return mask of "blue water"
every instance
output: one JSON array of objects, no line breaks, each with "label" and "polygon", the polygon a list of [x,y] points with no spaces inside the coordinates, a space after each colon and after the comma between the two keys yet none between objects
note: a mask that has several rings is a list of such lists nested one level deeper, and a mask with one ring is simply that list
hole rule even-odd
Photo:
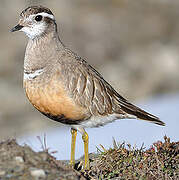
[{"label": "blue water", "polygon": [[[149,148],[152,143],[159,140],[163,141],[163,136],[166,135],[171,138],[172,141],[179,141],[179,94],[169,94],[163,95],[138,103],[138,106],[151,113],[159,117],[162,121],[166,123],[166,127],[162,127],[145,121],[137,120],[118,120],[103,127],[97,128],[90,128],[85,130],[88,132],[89,138],[89,152],[95,152],[98,150],[95,148],[101,144],[106,148],[112,147],[112,138],[114,137],[117,142],[122,142],[124,141],[134,146],[141,147],[143,143],[146,148]],[[40,136],[42,140],[46,133],[46,138],[47,146],[50,152],[57,151],[57,153],[53,154],[58,159],[69,159],[70,155],[70,148],[71,140],[70,127],[64,126],[58,128],[48,129],[42,132],[37,133],[29,136],[25,136],[18,138],[18,142],[21,144],[25,143],[32,147],[36,151],[42,150],[42,146],[40,142],[36,136]],[[76,152],[76,158],[82,157],[83,153],[83,145],[80,133],[77,137]]]}]

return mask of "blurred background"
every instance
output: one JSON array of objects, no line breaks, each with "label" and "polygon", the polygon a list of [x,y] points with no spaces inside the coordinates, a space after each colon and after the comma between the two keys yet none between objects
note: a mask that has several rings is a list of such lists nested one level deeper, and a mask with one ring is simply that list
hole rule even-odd
[{"label": "blurred background", "polygon": [[[175,119],[179,118],[178,110],[179,106],[176,102],[175,105],[169,103],[171,95],[175,101],[179,103],[179,9],[179,0],[173,0],[104,0],[54,0],[50,1],[44,0],[12,0],[14,1],[1,0],[0,3],[0,99],[0,139],[11,137],[19,137],[33,133],[37,133],[42,130],[47,131],[48,128],[60,127],[60,124],[49,120],[34,109],[30,104],[25,96],[22,85],[23,75],[23,61],[25,48],[27,43],[27,39],[23,33],[10,33],[9,30],[18,23],[19,15],[24,8],[31,5],[41,5],[49,7],[55,15],[60,35],[63,42],[71,49],[84,58],[102,74],[106,80],[110,82],[119,93],[134,103],[141,104],[140,107],[144,107],[150,100],[155,98],[155,105],[149,103],[145,109],[161,117],[164,112],[168,115],[167,119],[171,117],[171,113],[168,108],[175,109],[172,115]],[[151,107],[162,107],[163,102],[161,97],[165,97],[168,104],[165,109],[156,110]],[[176,120],[174,126],[178,125]]]}]

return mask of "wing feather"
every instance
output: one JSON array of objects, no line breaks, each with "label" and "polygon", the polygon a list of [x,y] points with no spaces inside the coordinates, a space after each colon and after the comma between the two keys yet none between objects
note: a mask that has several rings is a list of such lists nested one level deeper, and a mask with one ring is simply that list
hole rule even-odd
[{"label": "wing feather", "polygon": [[102,115],[117,114],[121,115],[126,118],[132,115],[137,118],[153,122],[160,125],[164,125],[164,123],[157,117],[149,113],[148,113],[134,105],[130,103],[124,98],[115,91],[109,83],[105,81],[99,72],[98,72],[84,60],[82,59],[74,53],[67,49],[67,58],[63,58],[66,62],[61,64],[67,64],[65,71],[68,78],[65,78],[64,82],[66,82],[66,87],[68,87],[68,91],[74,100],[77,105],[80,105],[88,109],[88,113],[92,116],[93,115],[98,115],[96,116]]}]

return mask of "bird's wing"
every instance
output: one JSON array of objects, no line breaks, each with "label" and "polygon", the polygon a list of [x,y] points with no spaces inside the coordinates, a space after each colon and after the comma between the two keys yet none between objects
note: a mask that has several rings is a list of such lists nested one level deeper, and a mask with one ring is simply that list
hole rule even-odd
[{"label": "bird's wing", "polygon": [[84,107],[88,110],[91,115],[102,115],[117,114],[122,117],[122,116],[126,118],[130,117],[137,118],[153,122],[160,125],[164,125],[164,123],[157,117],[144,111],[141,109],[130,103],[124,98],[115,91],[109,83],[105,81],[99,72],[98,72],[84,60],[72,52],[67,50],[68,57],[65,62],[66,66],[64,69],[67,78],[63,80],[66,81],[66,86],[76,104]]},{"label": "bird's wing", "polygon": [[[100,74],[85,61],[69,50],[66,53],[65,57],[61,58],[60,63],[61,70],[63,75],[63,80],[62,80],[68,92],[70,92],[70,95],[76,104],[86,108],[87,109],[89,114],[98,116],[99,115],[104,115],[113,114],[115,111],[115,102],[113,98],[113,90],[111,86],[107,83],[104,80]],[[120,111],[120,106],[118,106],[118,113],[124,114],[126,113],[121,110]]]}]

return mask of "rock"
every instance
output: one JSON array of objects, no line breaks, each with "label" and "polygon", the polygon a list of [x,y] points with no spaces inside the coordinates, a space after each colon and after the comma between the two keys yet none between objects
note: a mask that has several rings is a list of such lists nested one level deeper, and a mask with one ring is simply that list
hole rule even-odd
[{"label": "rock", "polygon": [[30,170],[31,177],[32,175],[35,179],[44,178],[46,177],[45,171],[42,169],[32,169],[34,170]]},{"label": "rock", "polygon": [[15,158],[16,162],[21,163],[25,162],[24,161],[22,157],[20,156],[16,156]]},{"label": "rock", "polygon": [[0,177],[5,175],[6,172],[4,171],[0,171]]},{"label": "rock", "polygon": [[47,152],[35,152],[29,147],[27,145],[23,146],[19,146],[16,142],[16,140],[12,139],[14,140],[8,140],[1,142],[0,143],[0,180],[9,179],[13,179],[26,180],[33,179],[37,180],[40,179],[53,180],[57,179],[70,180],[83,180],[85,179],[82,174],[75,170],[69,167],[60,161],[57,160]]}]

